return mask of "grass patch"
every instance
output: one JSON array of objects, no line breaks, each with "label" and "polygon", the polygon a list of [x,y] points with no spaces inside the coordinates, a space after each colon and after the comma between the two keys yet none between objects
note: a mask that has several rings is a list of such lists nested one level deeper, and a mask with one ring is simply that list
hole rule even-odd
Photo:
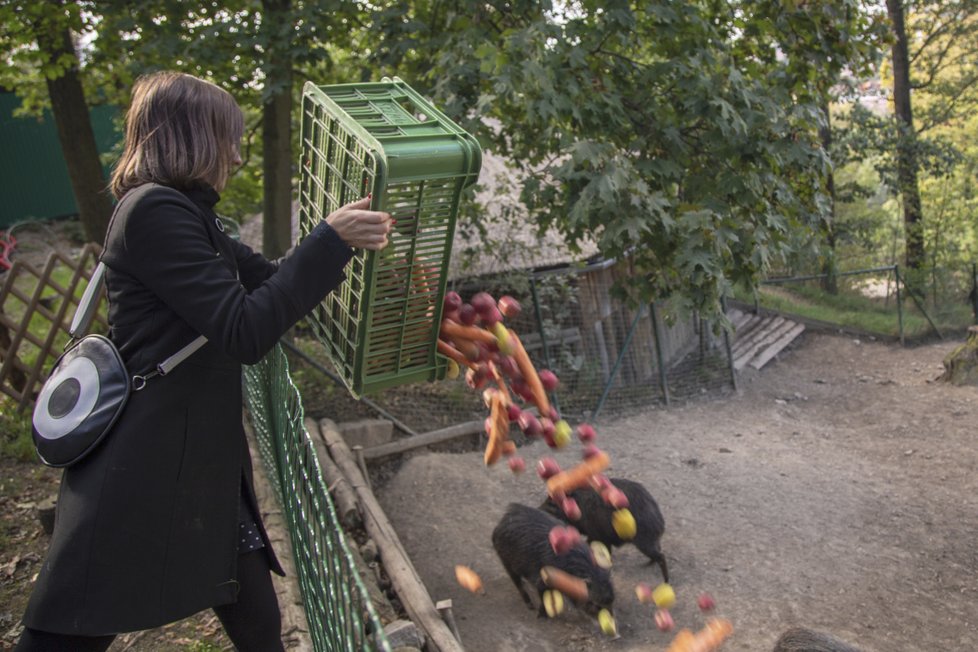
[{"label": "grass patch", "polygon": [[[900,317],[895,299],[891,297],[887,299],[868,297],[853,291],[841,291],[837,294],[831,294],[811,285],[798,284],[794,285],[762,285],[758,292],[758,304],[763,308],[866,332],[895,337],[900,336]],[[969,306],[949,304],[939,311],[927,308],[928,314],[942,332],[965,329],[971,323],[972,315]],[[927,318],[912,300],[903,298],[903,335],[909,339],[933,334],[933,330]],[[735,299],[748,303],[753,303],[754,297],[742,292],[735,295]]]}]

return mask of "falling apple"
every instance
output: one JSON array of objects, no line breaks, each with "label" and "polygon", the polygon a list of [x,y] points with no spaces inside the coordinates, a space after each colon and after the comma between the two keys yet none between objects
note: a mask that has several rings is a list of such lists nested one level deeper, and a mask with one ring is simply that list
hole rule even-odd
[{"label": "falling apple", "polygon": [[544,369],[539,371],[538,375],[542,385],[546,391],[553,391],[557,386],[559,382],[555,373],[547,369]]},{"label": "falling apple", "polygon": [[516,317],[521,311],[521,305],[516,299],[509,295],[503,295],[497,302],[497,306],[502,315],[508,318]]}]

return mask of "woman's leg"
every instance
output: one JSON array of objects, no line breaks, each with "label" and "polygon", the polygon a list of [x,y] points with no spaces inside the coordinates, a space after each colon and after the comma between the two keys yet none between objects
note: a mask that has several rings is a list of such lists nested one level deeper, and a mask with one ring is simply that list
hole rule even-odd
[{"label": "woman's leg", "polygon": [[99,636],[91,637],[51,633],[25,628],[13,652],[103,652],[108,649],[116,635]]},{"label": "woman's leg", "polygon": [[241,555],[238,560],[238,580],[240,587],[237,602],[217,607],[213,609],[238,652],[284,652],[284,647],[281,641],[281,616],[277,599],[272,582],[270,567],[264,549],[258,549]]}]

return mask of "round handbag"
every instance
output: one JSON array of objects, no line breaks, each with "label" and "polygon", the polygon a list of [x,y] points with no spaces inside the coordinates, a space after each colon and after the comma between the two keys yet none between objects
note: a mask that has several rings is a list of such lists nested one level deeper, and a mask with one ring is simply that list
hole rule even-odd
[{"label": "round handbag", "polygon": [[93,450],[109,431],[118,418],[128,399],[132,387],[130,377],[116,348],[110,340],[100,335],[92,334],[81,338],[58,358],[39,394],[34,408],[32,420],[32,435],[37,452],[45,464],[56,467],[64,467],[73,464]]}]

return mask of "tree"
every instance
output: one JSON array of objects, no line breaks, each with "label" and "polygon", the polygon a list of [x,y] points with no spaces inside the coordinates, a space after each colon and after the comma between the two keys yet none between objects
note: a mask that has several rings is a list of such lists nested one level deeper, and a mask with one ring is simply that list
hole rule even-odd
[{"label": "tree", "polygon": [[[748,21],[747,4],[659,0],[642,3],[586,1],[556,5],[544,2],[414,2],[408,12],[387,8],[378,31],[386,36],[377,50],[381,62],[408,68],[441,103],[495,149],[515,161],[525,178],[522,196],[532,222],[558,227],[572,244],[593,237],[606,257],[629,257],[637,274],[623,290],[638,302],[678,295],[693,309],[708,314],[720,313],[719,302],[737,283],[751,287],[773,261],[786,254],[791,231],[817,229],[824,196],[822,173],[827,162],[818,139],[820,97],[810,89],[811,70],[795,79],[776,72],[776,21]],[[846,49],[832,47],[839,40],[824,31],[804,37],[846,65]],[[760,32],[745,35],[747,26]]]},{"label": "tree", "polygon": [[[362,7],[356,2],[323,2],[296,0],[226,0],[194,6],[178,0],[152,0],[122,3],[98,0],[94,5],[102,17],[94,55],[101,70],[114,70],[120,86],[128,88],[136,75],[160,68],[179,70],[210,79],[233,94],[253,121],[247,128],[247,137],[254,142],[260,126],[260,147],[245,143],[250,165],[259,166],[263,200],[263,252],[270,257],[281,256],[291,245],[291,213],[295,134],[294,96],[300,91],[294,82],[306,75],[315,75],[320,84],[333,80],[323,74],[336,51],[343,51],[355,37],[359,28],[355,20]],[[118,61],[130,62],[120,70]]]},{"label": "tree", "polygon": [[72,36],[84,27],[79,3],[60,0],[47,3],[39,3],[4,0],[0,5],[0,46],[5,54],[0,65],[0,81],[6,86],[23,91],[29,77],[39,72],[44,78],[51,107],[85,237],[91,241],[102,242],[112,209],[112,204],[94,136],[82,82],[79,61]]},{"label": "tree", "polygon": [[925,257],[922,229],[922,211],[917,177],[918,165],[914,146],[915,136],[911,98],[910,61],[904,9],[902,0],[887,0],[886,4],[893,31],[893,37],[891,58],[893,69],[893,92],[894,110],[899,134],[896,154],[897,182],[903,205],[906,245],[905,261],[908,270],[918,270],[924,265]]}]

